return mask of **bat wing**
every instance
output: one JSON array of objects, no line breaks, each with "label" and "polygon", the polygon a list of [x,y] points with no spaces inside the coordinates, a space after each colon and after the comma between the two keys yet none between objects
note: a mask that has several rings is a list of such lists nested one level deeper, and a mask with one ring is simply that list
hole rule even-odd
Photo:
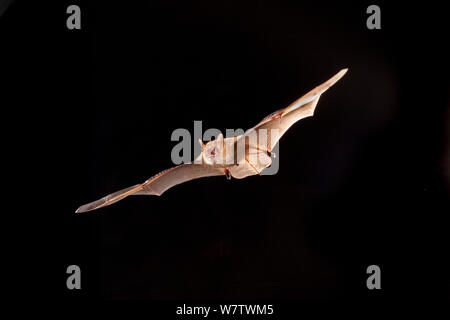
[{"label": "bat wing", "polygon": [[242,137],[243,138],[255,134],[259,138],[261,129],[265,129],[267,136],[267,150],[271,151],[281,137],[293,124],[302,119],[313,115],[316,106],[321,95],[339,80],[346,73],[348,69],[341,69],[338,73],[328,80],[315,88],[300,98],[295,101],[287,107],[279,110],[269,115],[254,127],[248,130]]},{"label": "bat wing", "polygon": [[106,196],[96,201],[83,205],[76,210],[77,213],[90,211],[110,205],[131,195],[160,195],[173,186],[195,179],[213,176],[225,175],[225,170],[222,168],[216,168],[200,164],[183,164],[163,171],[152,177],[143,183],[130,187],[121,190]]}]

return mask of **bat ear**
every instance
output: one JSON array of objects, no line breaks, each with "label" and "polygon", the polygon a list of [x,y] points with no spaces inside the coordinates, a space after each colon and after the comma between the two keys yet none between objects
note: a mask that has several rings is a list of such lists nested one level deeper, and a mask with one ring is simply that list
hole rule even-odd
[{"label": "bat ear", "polygon": [[222,133],[220,133],[217,138],[217,144],[218,146],[222,146],[224,138]]},{"label": "bat ear", "polygon": [[202,153],[203,152],[205,148],[205,144],[203,143],[201,139],[198,140],[198,141],[202,149]]}]

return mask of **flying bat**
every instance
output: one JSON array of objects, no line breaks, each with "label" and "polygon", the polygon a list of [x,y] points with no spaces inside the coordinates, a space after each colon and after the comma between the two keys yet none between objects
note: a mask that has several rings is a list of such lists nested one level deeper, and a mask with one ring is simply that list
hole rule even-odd
[{"label": "flying bat", "polygon": [[259,175],[262,170],[270,166],[272,162],[272,149],[287,130],[299,120],[313,115],[320,96],[340,79],[349,69],[342,69],[334,76],[295,101],[287,107],[274,112],[240,136],[224,138],[221,133],[216,139],[205,144],[200,140],[202,151],[193,163],[182,164],[161,172],[142,183],[129,187],[108,195],[96,201],[83,205],[77,209],[76,213],[91,211],[110,205],[132,195],[161,195],[167,190],[176,185],[195,179],[214,176],[225,176],[229,179],[234,178],[240,179],[253,175]]}]

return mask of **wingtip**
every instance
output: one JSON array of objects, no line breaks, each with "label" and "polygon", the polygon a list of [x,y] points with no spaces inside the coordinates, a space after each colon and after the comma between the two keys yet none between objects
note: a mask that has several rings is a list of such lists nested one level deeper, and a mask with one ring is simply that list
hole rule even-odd
[{"label": "wingtip", "polygon": [[329,89],[332,86],[337,82],[347,73],[348,69],[349,68],[343,68],[336,74],[323,84],[317,88],[322,88],[319,90],[321,94],[322,93]]},{"label": "wingtip", "polygon": [[83,206],[79,207],[75,212],[76,213],[82,213],[86,211],[86,210],[83,209]]},{"label": "wingtip", "polygon": [[75,212],[76,213],[82,213],[86,212],[91,211],[97,208],[97,207],[91,205],[93,204],[85,204],[87,205],[83,205],[78,208]]},{"label": "wingtip", "polygon": [[337,77],[339,79],[342,77],[348,72],[349,68],[344,68],[342,69],[338,72]]}]

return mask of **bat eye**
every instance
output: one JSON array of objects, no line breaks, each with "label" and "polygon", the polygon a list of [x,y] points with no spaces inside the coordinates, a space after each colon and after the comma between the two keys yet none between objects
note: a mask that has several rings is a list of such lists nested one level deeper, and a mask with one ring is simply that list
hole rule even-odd
[{"label": "bat eye", "polygon": [[217,158],[220,154],[221,151],[215,146],[210,146],[205,150],[204,155],[206,163],[211,164],[215,164],[217,160]]},{"label": "bat eye", "polygon": [[212,147],[208,149],[207,150],[206,154],[208,158],[215,158],[216,154],[216,148],[214,147]]}]

